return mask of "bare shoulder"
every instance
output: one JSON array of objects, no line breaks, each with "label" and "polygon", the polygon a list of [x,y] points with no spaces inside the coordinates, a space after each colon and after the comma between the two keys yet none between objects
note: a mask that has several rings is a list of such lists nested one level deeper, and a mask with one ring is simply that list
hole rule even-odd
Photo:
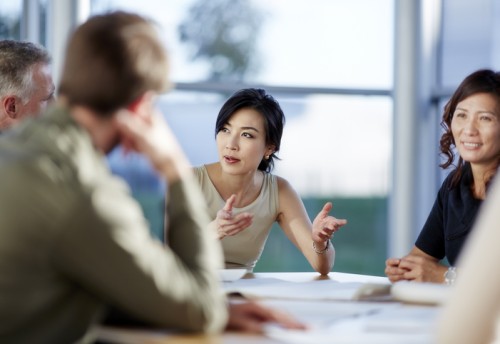
[{"label": "bare shoulder", "polygon": [[280,191],[283,190],[287,189],[291,189],[292,187],[291,185],[285,178],[275,175],[276,181],[277,179],[277,184]]},{"label": "bare shoulder", "polygon": [[293,187],[286,179],[282,177],[276,176],[278,188],[278,192],[280,197],[286,197],[295,196],[298,194],[297,193]]}]

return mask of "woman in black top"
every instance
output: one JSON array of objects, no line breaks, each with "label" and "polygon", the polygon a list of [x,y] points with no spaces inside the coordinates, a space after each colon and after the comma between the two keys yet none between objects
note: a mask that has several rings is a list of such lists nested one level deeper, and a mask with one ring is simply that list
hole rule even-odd
[{"label": "woman in black top", "polygon": [[407,280],[442,283],[449,268],[439,262],[446,257],[450,265],[454,265],[473,224],[480,206],[486,195],[486,191],[496,172],[500,161],[500,73],[489,70],[479,70],[465,78],[446,105],[441,124],[445,130],[440,141],[440,149],[446,160],[440,167],[447,168],[453,164],[455,159],[454,147],[459,156],[456,167],[442,184],[430,214],[411,252],[403,258],[387,258],[385,273],[392,282]]}]

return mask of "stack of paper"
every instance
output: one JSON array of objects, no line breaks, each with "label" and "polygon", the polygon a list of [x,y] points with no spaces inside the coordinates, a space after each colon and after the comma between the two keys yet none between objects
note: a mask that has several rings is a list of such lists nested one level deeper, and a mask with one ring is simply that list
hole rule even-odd
[{"label": "stack of paper", "polygon": [[245,297],[250,298],[298,299],[313,300],[371,300],[390,297],[390,292],[391,284],[387,283],[338,282],[334,280],[324,280],[305,282],[293,282],[272,278],[261,278],[257,279],[242,279],[231,282],[224,283],[224,289],[227,294],[240,294]]}]

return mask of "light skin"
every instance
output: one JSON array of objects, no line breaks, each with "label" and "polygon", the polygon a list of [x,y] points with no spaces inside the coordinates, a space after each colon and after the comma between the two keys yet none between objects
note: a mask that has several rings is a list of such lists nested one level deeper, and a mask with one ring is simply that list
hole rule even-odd
[{"label": "light skin", "polygon": [[54,99],[55,86],[54,86],[49,65],[42,63],[38,63],[33,66],[31,91],[27,99],[22,99],[17,95],[8,95],[0,99],[0,129],[6,129],[26,118],[38,116]]},{"label": "light skin", "polygon": [[229,305],[229,311],[230,315],[228,323],[226,327],[227,330],[231,330],[258,333],[264,333],[265,325],[271,322],[279,324],[285,328],[302,330],[307,328],[304,324],[300,323],[287,313],[272,308],[266,307],[254,302],[231,302]]},{"label": "light skin", "polygon": [[[75,107],[71,108],[71,114],[76,121],[88,131],[96,148],[104,153],[110,152],[120,142],[126,151],[135,151],[146,156],[161,176],[171,183],[190,176],[192,172],[191,167],[176,138],[161,114],[155,109],[154,104],[155,95],[151,93],[145,93],[134,103],[134,108],[122,109],[109,118],[102,118],[88,108],[82,107]],[[252,332],[262,332],[266,323],[273,322],[287,328],[296,329],[302,329],[306,327],[285,313],[252,302],[228,303],[229,316],[227,328],[233,330]]]},{"label": "light skin", "polygon": [[[489,173],[496,168],[500,151],[500,118],[499,109],[496,98],[486,93],[479,93],[470,96],[458,103],[451,122],[451,129],[456,147],[463,160],[470,163],[473,176],[472,192],[477,199],[485,200],[486,182]],[[438,259],[431,256],[414,246],[410,253],[402,258],[387,258],[385,273],[392,282],[403,280],[443,283],[447,267],[439,263]]]},{"label": "light skin", "polygon": [[[233,216],[233,208],[242,208],[252,203],[259,195],[264,178],[264,172],[257,170],[261,160],[274,152],[275,146],[266,142],[264,119],[260,113],[253,109],[243,108],[234,113],[216,138],[220,161],[206,166],[210,178],[220,195],[226,202],[224,207],[218,213],[211,226],[221,240],[225,237],[235,235],[249,227],[253,220],[253,213],[242,213]],[[316,253],[311,246],[313,240],[318,250],[322,250],[328,245],[333,233],[348,222],[343,219],[338,219],[328,215],[332,208],[332,204],[327,202],[312,223],[299,196],[289,183],[281,177],[277,177],[279,204],[277,221],[291,242],[295,244],[304,255],[315,270],[322,274],[329,274],[333,265],[335,252],[332,246],[323,254]]]}]

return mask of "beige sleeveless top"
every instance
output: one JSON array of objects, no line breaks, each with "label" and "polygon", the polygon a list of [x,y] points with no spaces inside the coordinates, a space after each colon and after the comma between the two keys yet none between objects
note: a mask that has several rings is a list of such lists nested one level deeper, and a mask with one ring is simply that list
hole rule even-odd
[{"label": "beige sleeveless top", "polygon": [[[228,236],[221,240],[224,254],[226,268],[245,268],[252,271],[261,254],[273,223],[276,221],[278,213],[278,189],[276,176],[269,173],[264,173],[264,178],[262,187],[259,196],[250,204],[242,208],[233,208],[233,215],[244,212],[248,212],[254,214],[252,225],[241,232],[233,236]],[[194,171],[208,205],[209,213],[211,219],[215,219],[218,211],[224,207],[225,201],[218,192],[209,177],[205,166],[195,167]]]}]

